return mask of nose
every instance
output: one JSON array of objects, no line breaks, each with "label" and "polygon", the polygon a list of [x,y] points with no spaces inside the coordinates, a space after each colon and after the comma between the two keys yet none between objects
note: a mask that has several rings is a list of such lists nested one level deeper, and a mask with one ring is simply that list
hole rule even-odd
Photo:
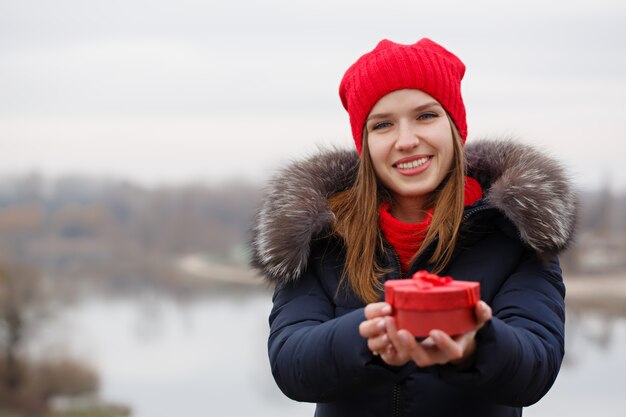
[{"label": "nose", "polygon": [[396,150],[401,151],[405,151],[413,149],[417,147],[420,143],[419,136],[416,131],[406,124],[400,124],[398,131],[398,136],[395,145]]}]

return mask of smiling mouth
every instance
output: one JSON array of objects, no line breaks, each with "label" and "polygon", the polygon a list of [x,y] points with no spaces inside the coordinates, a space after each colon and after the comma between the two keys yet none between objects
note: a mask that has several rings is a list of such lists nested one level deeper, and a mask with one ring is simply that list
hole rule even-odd
[{"label": "smiling mouth", "polygon": [[401,169],[410,169],[422,166],[423,165],[431,159],[431,157],[424,157],[413,161],[402,163],[392,165],[396,168]]}]

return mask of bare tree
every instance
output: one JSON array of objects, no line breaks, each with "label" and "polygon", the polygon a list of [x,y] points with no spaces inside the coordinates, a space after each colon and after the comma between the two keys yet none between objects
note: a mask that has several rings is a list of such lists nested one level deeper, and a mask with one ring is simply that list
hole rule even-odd
[{"label": "bare tree", "polygon": [[73,396],[97,391],[99,384],[97,373],[90,366],[69,358],[57,360],[43,359],[35,360],[27,356],[24,348],[35,328],[44,323],[48,316],[48,302],[41,285],[38,272],[31,267],[0,262],[0,415],[4,409],[20,415],[41,416],[46,414],[50,399],[59,395]]},{"label": "bare tree", "polygon": [[10,266],[0,263],[0,344],[4,374],[2,380],[3,387],[9,392],[15,389],[20,384],[22,377],[19,367],[19,352],[23,342],[25,333],[33,324],[31,319],[37,315],[33,309],[41,308],[42,304],[37,303],[40,299],[40,288],[36,271],[31,268],[23,266]]}]

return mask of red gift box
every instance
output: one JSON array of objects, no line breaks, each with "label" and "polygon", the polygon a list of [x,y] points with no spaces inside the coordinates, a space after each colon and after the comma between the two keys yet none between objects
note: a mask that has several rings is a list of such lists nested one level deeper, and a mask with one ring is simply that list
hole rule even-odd
[{"label": "red gift box", "polygon": [[475,305],[480,299],[480,286],[479,282],[463,281],[455,281],[450,276],[443,277],[424,271],[419,271],[413,275],[412,279],[388,280],[385,284],[385,301],[393,307],[393,314],[398,328],[407,330],[417,337],[426,337],[432,329],[439,329],[452,336],[462,334],[475,329],[477,325],[474,309]]}]

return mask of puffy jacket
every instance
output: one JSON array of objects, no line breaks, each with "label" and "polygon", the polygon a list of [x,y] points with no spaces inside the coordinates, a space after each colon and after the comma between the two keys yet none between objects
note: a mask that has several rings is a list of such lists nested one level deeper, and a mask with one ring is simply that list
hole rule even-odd
[{"label": "puffy jacket", "polygon": [[[477,346],[472,367],[463,370],[447,365],[420,368],[412,362],[401,367],[391,367],[369,351],[366,340],[359,335],[358,326],[364,319],[364,303],[346,286],[337,287],[346,261],[343,241],[329,229],[334,218],[327,205],[327,197],[352,185],[359,164],[356,152],[332,150],[292,164],[279,173],[269,185],[266,197],[257,214],[252,240],[253,263],[275,287],[270,317],[269,356],[273,375],[281,390],[293,400],[317,403],[315,416],[349,416],[520,416],[523,407],[535,403],[549,390],[558,374],[564,353],[564,287],[557,254],[567,247],[573,236],[576,210],[576,197],[560,166],[530,147],[507,141],[481,141],[466,145],[469,175],[481,183],[486,197],[466,209],[453,258],[442,273],[458,280],[480,281],[481,298],[493,308],[493,317],[476,335]],[[380,259],[393,270],[384,279],[401,279],[397,256],[389,244]],[[415,271],[428,268],[429,249],[410,268],[409,276]]]}]

